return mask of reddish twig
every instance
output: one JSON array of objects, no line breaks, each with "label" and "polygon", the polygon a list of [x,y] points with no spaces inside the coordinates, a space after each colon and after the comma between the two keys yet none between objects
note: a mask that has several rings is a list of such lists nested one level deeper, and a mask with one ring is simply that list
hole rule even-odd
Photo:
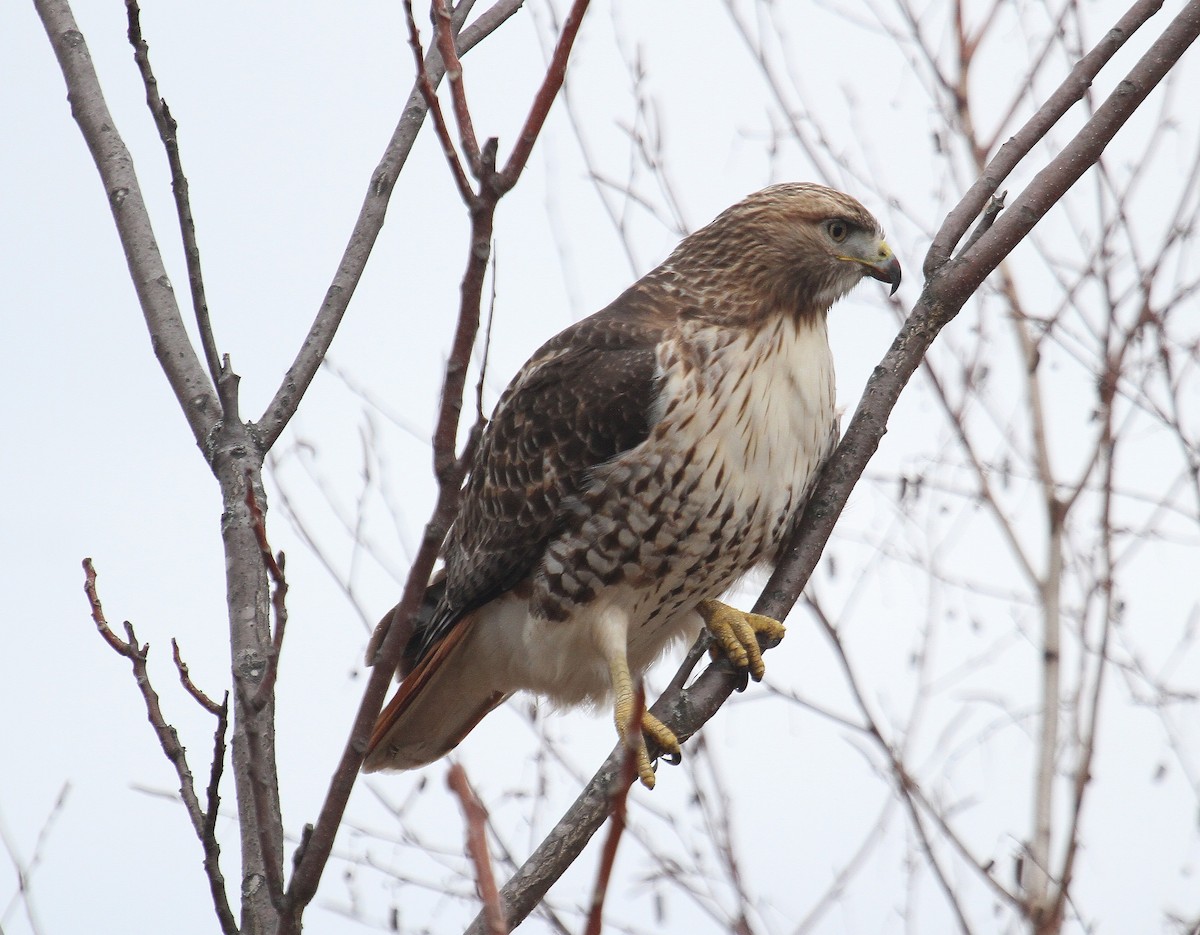
[{"label": "reddish twig", "polygon": [[[627,808],[629,791],[637,776],[637,748],[633,731],[625,745],[623,764],[619,781],[612,790],[610,810],[611,824],[602,852],[585,931],[585,935],[601,935],[603,907],[615,862],[618,845],[626,827]],[[645,709],[645,689],[639,685],[635,698],[630,724],[641,724]]]},{"label": "reddish twig", "polygon": [[575,0],[565,19],[542,85],[535,97],[532,107],[507,163],[496,183],[497,190],[501,192],[511,189],[517,182],[525,166],[551,107],[565,78],[567,61],[588,5],[588,0]]},{"label": "reddish twig", "polygon": [[174,662],[180,677],[181,683],[190,696],[198,702],[202,708],[217,717],[222,717],[227,711],[227,696],[223,703],[219,705],[193,683],[188,665],[182,660],[177,641],[173,638],[171,642]]},{"label": "reddish twig", "polygon": [[216,717],[217,723],[214,733],[213,750],[202,827],[199,835],[204,853],[204,866],[224,933],[238,930],[231,912],[226,920],[222,915],[222,907],[225,897],[225,881],[219,865],[220,847],[216,834],[216,822],[219,811],[220,798],[219,789],[225,762],[229,709],[229,692],[225,693],[222,701],[219,705],[193,683],[188,666],[183,660],[176,640],[172,639],[173,658],[185,691],[207,711]]},{"label": "reddish twig", "polygon": [[112,649],[131,661],[136,683],[143,696],[148,718],[158,737],[165,754],[175,767],[181,781],[181,794],[193,823],[199,828],[202,815],[192,789],[191,774],[186,761],[185,750],[179,742],[177,732],[166,721],[161,709],[159,697],[152,686],[146,666],[150,644],[139,645],[132,623],[124,621],[127,638],[123,640],[110,627],[106,620],[96,586],[97,575],[90,557],[82,561],[85,572],[85,590],[89,603],[93,620],[99,632]]},{"label": "reddish twig", "polygon": [[475,133],[466,95],[462,64],[456,51],[451,12],[447,0],[433,0],[432,7],[436,44],[449,80],[456,122],[459,129],[460,143],[472,172],[477,179],[482,178],[483,167],[480,148]]},{"label": "reddish twig", "polygon": [[207,711],[216,717],[209,782],[206,792],[206,804],[200,840],[204,851],[204,865],[210,888],[221,922],[223,932],[237,932],[236,922],[230,911],[227,920],[222,914],[222,904],[225,898],[225,881],[219,865],[220,846],[215,833],[220,801],[219,789],[225,762],[229,709],[229,693],[225,692],[222,702],[218,704],[192,682],[188,665],[182,660],[177,641],[172,639],[173,658],[185,690]]},{"label": "reddish twig", "polygon": [[447,777],[447,785],[459,799],[466,824],[466,850],[476,870],[477,890],[483,906],[483,915],[486,920],[488,935],[507,935],[508,929],[505,923],[486,839],[487,812],[469,784],[465,771],[460,763],[453,763]]},{"label": "reddish twig", "polygon": [[187,762],[185,749],[180,742],[176,729],[165,721],[158,696],[151,684],[146,665],[150,646],[138,644],[132,623],[124,622],[127,638],[123,640],[113,632],[106,620],[96,586],[97,575],[90,557],[82,562],[85,573],[85,589],[93,620],[100,634],[114,651],[130,660],[136,683],[143,698],[148,717],[165,755],[174,767],[180,783],[180,797],[205,852],[204,864],[209,881],[215,908],[224,935],[236,935],[238,927],[227,900],[223,877],[219,868],[219,851],[214,832],[217,799],[216,786],[221,774],[224,752],[224,737],[227,723],[223,709],[219,714],[216,745],[221,758],[214,757],[209,789],[209,811],[202,811],[195,793],[193,777]]},{"label": "reddish twig", "polygon": [[214,730],[214,740],[209,782],[206,792],[206,804],[202,834],[200,838],[204,853],[203,863],[222,930],[225,935],[234,935],[239,931],[234,917],[227,904],[225,882],[219,865],[220,847],[216,834],[216,823],[219,812],[220,800],[219,789],[225,762],[229,707],[229,695],[226,691],[222,703],[215,712],[217,724]]},{"label": "reddish twig", "polygon": [[409,34],[409,44],[415,59],[417,74],[416,82],[434,126],[444,156],[463,200],[469,203],[474,197],[469,179],[461,163],[427,68],[425,55],[421,42],[412,7],[412,0],[405,0],[404,4]]},{"label": "reddish twig", "polygon": [[[471,192],[450,144],[447,158],[471,214],[471,235],[468,262],[461,286],[458,319],[450,350],[433,441],[435,475],[440,491],[410,570],[401,600],[391,615],[393,624],[382,640],[342,757],[333,775],[322,809],[293,875],[280,913],[280,935],[299,933],[302,910],[314,896],[365,753],[367,741],[402,652],[406,627],[395,623],[411,620],[419,607],[443,540],[456,511],[464,466],[456,456],[455,447],[471,351],[478,333],[482,290],[489,258],[495,205],[507,189],[498,188],[495,167],[496,141],[490,139],[481,152],[483,173],[478,196]],[[431,81],[421,77],[427,63],[418,54],[418,85],[431,114],[437,110]],[[572,43],[561,40],[550,68],[563,68]],[[405,5],[415,52],[420,48],[409,1]],[[445,148],[449,136],[443,121],[439,136]],[[573,41],[577,23],[569,36]]]},{"label": "reddish twig", "polygon": [[261,711],[272,698],[288,617],[286,605],[287,583],[284,572],[285,556],[281,550],[277,556],[273,554],[266,534],[265,516],[258,504],[254,492],[253,478],[248,471],[246,479],[246,492],[245,501],[250,512],[254,531],[262,556],[264,565],[273,582],[272,603],[276,619],[271,648],[267,654],[266,667],[257,691],[248,701],[254,714]]}]

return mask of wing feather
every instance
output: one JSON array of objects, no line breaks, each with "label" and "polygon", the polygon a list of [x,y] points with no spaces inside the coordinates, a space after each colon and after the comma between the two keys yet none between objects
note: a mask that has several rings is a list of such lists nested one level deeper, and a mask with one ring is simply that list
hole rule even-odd
[{"label": "wing feather", "polygon": [[444,549],[446,584],[430,614],[419,621],[407,654],[411,661],[424,656],[464,615],[517,586],[534,572],[561,520],[561,504],[584,488],[593,469],[641,443],[649,435],[652,406],[658,391],[655,350],[668,319],[642,304],[635,288],[605,310],[565,330],[541,348],[506,389],[480,441],[455,522]]}]

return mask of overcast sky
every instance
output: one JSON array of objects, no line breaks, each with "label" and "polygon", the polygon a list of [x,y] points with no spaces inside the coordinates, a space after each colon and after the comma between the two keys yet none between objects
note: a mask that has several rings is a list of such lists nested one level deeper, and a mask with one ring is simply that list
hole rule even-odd
[{"label": "overcast sky", "polygon": [[[100,642],[89,621],[80,560],[91,555],[110,622],[129,620],[152,649],[151,675],[199,777],[206,777],[212,724],[180,691],[168,654],[175,637],[198,685],[217,696],[229,685],[218,491],[155,361],[98,177],[69,111],[61,75],[31,3],[15,0],[0,7],[0,114],[2,330],[6,352],[0,474],[7,495],[0,539],[0,578],[9,611],[0,662],[5,757],[0,758],[0,831],[23,862],[38,857],[23,904],[12,865],[0,858],[0,922],[5,933],[215,931],[198,845],[173,794],[176,779],[151,734],[127,664]],[[413,79],[399,3],[183,4],[146,0],[142,22],[162,91],[178,121],[216,335],[240,376],[243,417],[259,417],[315,314]],[[323,370],[277,448],[268,532],[288,555],[290,624],[279,684],[278,744],[287,829],[312,821],[358,700],[368,625],[394,601],[431,500],[428,437],[465,254],[466,218],[432,139],[423,134],[397,186],[383,234],[329,358],[344,378]],[[527,355],[561,327],[599,308],[666,255],[680,237],[747,193],[775,181],[819,177],[799,147],[775,142],[776,108],[723,6],[685,3],[596,5],[580,36],[569,93],[596,167],[618,185],[629,182],[630,130],[661,137],[674,188],[664,192],[642,171],[632,181],[657,213],[621,201],[630,249],[613,229],[561,100],[522,182],[498,212],[495,323],[487,392],[489,404]],[[927,878],[905,895],[905,824],[852,733],[752,688],[706,729],[730,789],[746,791],[730,805],[767,930],[789,933],[882,814],[893,843],[873,856],[873,885],[823,919],[821,933],[947,929],[950,917]],[[794,84],[831,138],[820,164],[881,217],[905,269],[904,305],[916,299],[927,238],[959,186],[929,155],[938,121],[905,54],[877,27],[804,1],[773,41],[789,51]],[[440,790],[444,764],[426,769],[429,789],[410,799],[421,776],[377,776],[358,788],[337,854],[396,867],[403,885],[349,861],[332,863],[307,924],[310,932],[359,932],[400,905],[407,930],[453,931],[474,912],[434,890],[471,891],[452,859],[372,839],[401,833],[377,799],[408,803],[406,832],[453,855],[461,847],[458,808]],[[1195,916],[1196,801],[1183,778],[1149,782],[1168,742],[1131,714],[1107,742],[1133,765],[1094,806],[1113,815],[1132,799],[1140,806],[1093,837],[1099,858],[1081,884],[1104,933],[1157,931],[1166,907]],[[612,746],[607,715],[551,715],[546,726],[579,779],[549,759],[519,702],[498,713],[461,748],[461,758],[518,858],[532,848]],[[822,579],[864,637],[863,670],[877,679],[881,709],[908,710],[915,625],[927,613],[925,584],[901,564],[880,570],[855,549],[893,516],[876,497],[854,500],[835,551],[843,575]],[[126,39],[123,4],[88,1],[75,6],[118,128],[131,151],[182,306],[187,293],[166,168]],[[504,157],[540,76],[549,24],[538,0],[466,59],[477,132],[498,137]],[[978,852],[1007,861],[1027,823],[1027,796],[1006,769],[1029,755],[1020,737],[1000,737],[969,770]],[[896,328],[881,286],[866,282],[831,317],[841,404],[850,408]],[[768,672],[837,708],[848,698],[828,649],[810,623],[796,614],[792,634],[768,659]],[[656,791],[633,793],[653,846],[682,851],[692,785],[668,768]],[[914,386],[898,410],[880,458],[892,470],[914,456],[903,440],[936,434],[929,396]],[[637,877],[643,845],[629,844],[612,917],[649,924],[659,890]],[[1029,32],[1013,23],[984,51],[983,73],[1002,90],[1023,71]],[[1162,555],[1146,573],[1193,590],[1164,613],[1194,608],[1195,549]],[[720,932],[713,916],[666,890],[667,929]],[[1194,151],[1200,119],[1192,99],[1175,110],[1177,171]],[[359,613],[289,519],[284,493],[358,601]],[[595,858],[585,857],[555,896],[566,907],[585,901]],[[947,635],[947,670],[988,645],[982,636]],[[222,823],[226,880],[237,895],[237,829]],[[974,690],[1004,692],[1013,670],[992,671]],[[1190,655],[1180,663],[1180,684],[1200,687],[1200,664]],[[1094,40],[1119,4],[1101,3],[1092,15]],[[547,779],[543,804],[513,792]],[[1200,87],[1194,49],[1180,87]],[[655,106],[650,126],[633,104],[638,93]],[[361,502],[367,550],[352,546]],[[996,601],[980,613],[1019,621]],[[1001,546],[984,561],[1008,565]]]}]

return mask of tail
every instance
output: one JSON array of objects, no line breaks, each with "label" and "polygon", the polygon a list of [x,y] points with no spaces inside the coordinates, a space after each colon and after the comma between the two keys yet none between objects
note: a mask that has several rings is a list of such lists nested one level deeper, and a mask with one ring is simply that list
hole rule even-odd
[{"label": "tail", "polygon": [[494,689],[487,654],[478,650],[478,641],[472,639],[478,614],[473,612],[462,619],[405,675],[397,692],[381,713],[372,732],[363,768],[365,772],[414,769],[434,761],[454,749],[482,718],[509,697],[506,693]]}]

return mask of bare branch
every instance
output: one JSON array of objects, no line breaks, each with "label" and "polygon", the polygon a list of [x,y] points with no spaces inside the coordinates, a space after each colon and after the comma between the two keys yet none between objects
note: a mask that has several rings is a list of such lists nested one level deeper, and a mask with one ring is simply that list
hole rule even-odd
[{"label": "bare branch", "polygon": [[141,32],[140,11],[137,0],[126,0],[129,40],[135,51],[135,59],[145,87],[147,104],[154,119],[167,154],[188,275],[194,314],[196,318],[201,344],[214,386],[220,384],[222,372],[206,299],[195,226],[190,204],[188,180],[183,170],[177,135],[177,123],[171,114],[166,102],[159,94],[157,80],[152,70],[149,58],[149,47]]},{"label": "bare branch", "polygon": [[72,111],[100,174],[155,353],[196,440],[207,458],[207,437],[222,415],[212,382],[196,356],[189,339],[157,243],[129,153],[108,110],[88,49],[66,0],[34,0],[65,79]]},{"label": "bare branch", "polygon": [[[466,156],[473,175],[478,179],[482,178],[483,168],[481,152],[475,133],[466,96],[462,65],[455,48],[454,26],[447,0],[433,0],[432,9],[437,47],[446,68],[446,74],[449,79],[456,122],[459,128],[461,146]],[[410,30],[414,27],[410,20]],[[422,67],[423,63],[419,63],[418,68]]]},{"label": "bare branch", "polygon": [[447,777],[447,784],[459,800],[467,826],[466,841],[467,852],[476,870],[477,888],[483,907],[482,912],[487,924],[487,935],[505,935],[508,931],[503,918],[486,838],[487,812],[469,784],[465,771],[461,764],[453,763]]},{"label": "bare branch", "polygon": [[[1093,49],[1078,61],[1068,76],[1025,125],[1003,145],[982,174],[943,223],[928,251],[923,268],[927,280],[948,261],[957,243],[1003,181],[1068,110],[1081,99],[1098,73],[1140,26],[1159,10],[1163,0],[1138,0]],[[1091,163],[1081,165],[1081,170]]]},{"label": "bare branch", "polygon": [[149,645],[139,645],[132,624],[125,622],[127,639],[123,640],[112,631],[106,620],[96,586],[97,575],[91,559],[85,557],[83,564],[85,575],[85,589],[94,622],[100,634],[114,651],[130,660],[135,680],[144,702],[148,718],[165,754],[174,767],[180,783],[180,798],[205,851],[205,866],[216,910],[224,935],[236,935],[238,928],[228,904],[218,860],[219,850],[212,828],[216,815],[216,788],[221,772],[226,724],[224,712],[219,713],[216,746],[221,756],[214,759],[209,790],[209,812],[202,811],[195,793],[194,782],[186,757],[186,751],[180,742],[175,728],[167,723],[161,710],[158,696],[152,686],[146,666],[149,650]]},{"label": "bare branch", "polygon": [[[393,189],[424,121],[427,107],[419,82],[414,84],[397,127],[371,179],[363,204],[341,261],[303,345],[257,425],[258,437],[264,451],[271,447],[291,418],[318,369],[353,295],[382,226]],[[459,29],[457,47],[460,56],[492,34],[521,7],[523,0],[499,0],[463,30],[460,17],[465,18],[471,4],[459,3],[455,10],[455,26]],[[436,88],[444,73],[440,57],[431,51],[424,61],[429,80]]]},{"label": "bare branch", "polygon": [[496,183],[496,190],[501,193],[512,188],[520,177],[545,120],[563,82],[570,53],[588,5],[588,0],[575,0],[563,22],[559,37],[542,85],[535,98],[526,121],[517,139],[516,145]]},{"label": "bare branch", "polygon": [[221,717],[226,706],[225,702],[219,705],[215,702],[204,692],[195,685],[190,676],[190,671],[188,666],[182,659],[177,641],[173,638],[172,643],[173,659],[180,677],[181,683],[190,696],[205,710],[212,715]]},{"label": "bare branch", "polygon": [[417,76],[416,81],[426,108],[433,120],[436,134],[459,193],[465,202],[469,203],[473,196],[470,181],[460,162],[432,80],[431,80],[414,15],[411,0],[405,0],[404,6],[409,33],[409,44],[415,59]]}]

